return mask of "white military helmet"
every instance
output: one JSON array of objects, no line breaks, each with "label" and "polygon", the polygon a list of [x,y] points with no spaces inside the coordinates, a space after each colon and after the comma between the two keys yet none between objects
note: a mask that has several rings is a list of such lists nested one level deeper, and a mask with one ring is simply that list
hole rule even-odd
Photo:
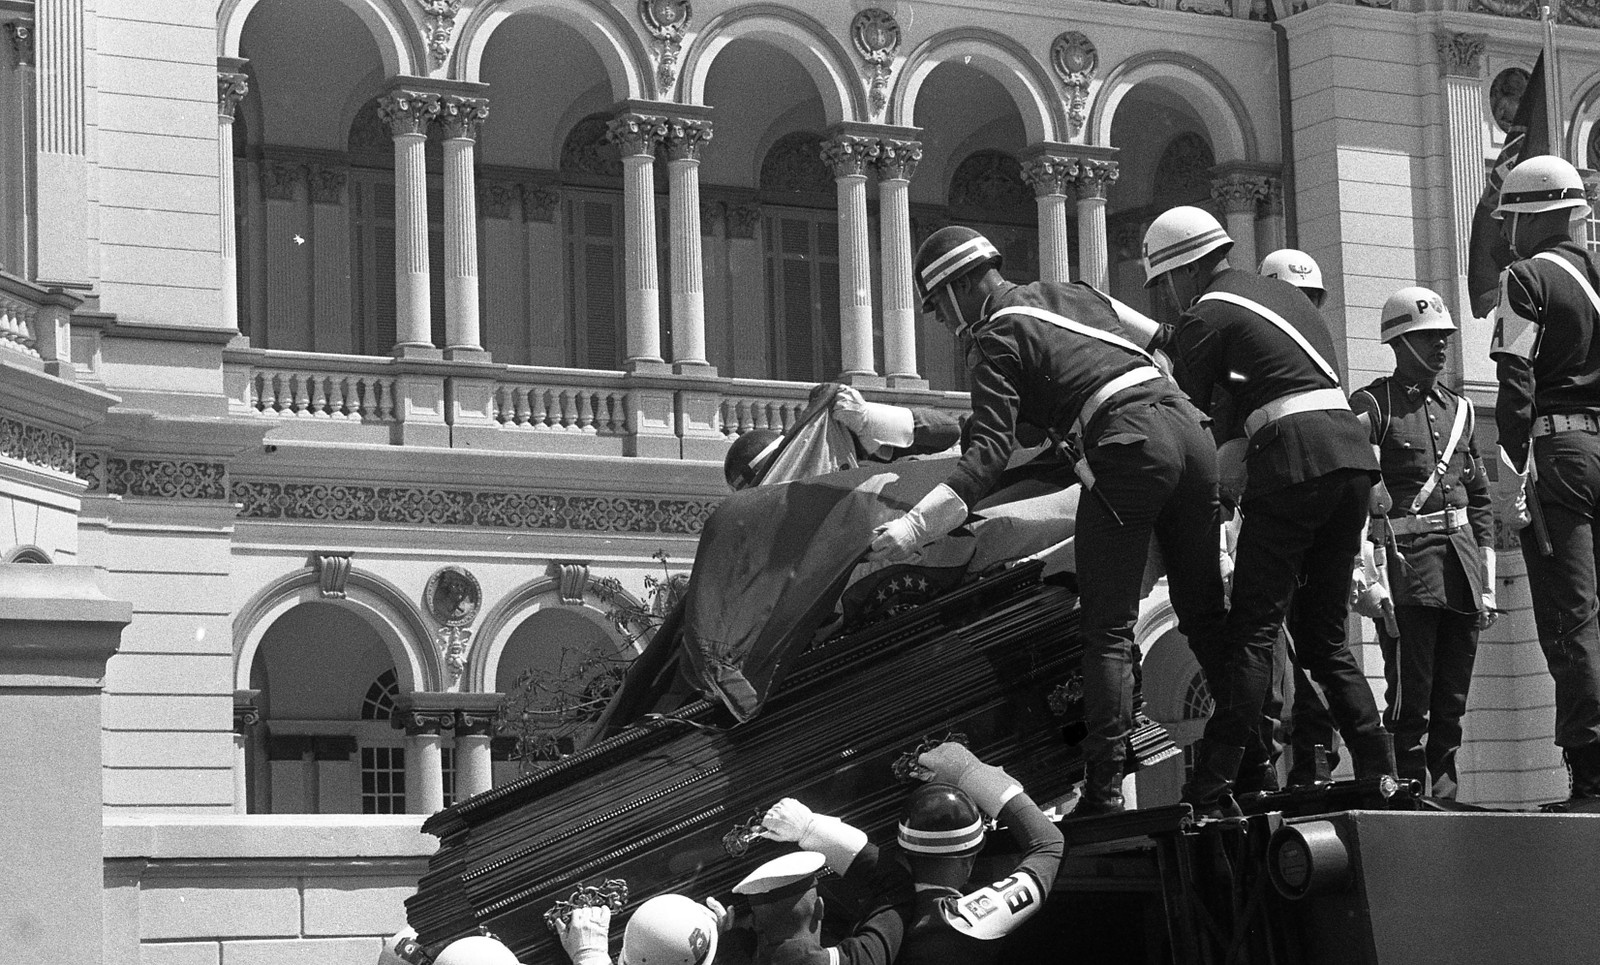
[{"label": "white military helmet", "polygon": [[715,958],[718,940],[718,924],[709,908],[680,894],[665,894],[648,899],[633,914],[626,927],[618,965],[709,965]]},{"label": "white military helmet", "polygon": [[1590,211],[1582,178],[1574,167],[1562,158],[1551,155],[1539,155],[1523,160],[1505,177],[1501,187],[1499,203],[1492,216],[1499,219],[1506,213],[1532,214],[1561,209],[1573,209],[1570,218],[1587,217]]},{"label": "white military helmet", "polygon": [[1147,277],[1146,288],[1153,286],[1159,277],[1169,271],[1195,261],[1216,249],[1235,243],[1214,216],[1200,208],[1189,206],[1177,206],[1160,214],[1146,231],[1143,244],[1143,255]]},{"label": "white military helmet", "polygon": [[385,941],[378,957],[377,965],[410,965],[410,961],[406,956],[409,951],[416,946],[417,932],[408,926],[402,929]]},{"label": "white military helmet", "polygon": [[1438,330],[1455,332],[1457,328],[1449,311],[1437,293],[1424,287],[1414,286],[1401,289],[1387,299],[1382,309],[1380,338],[1382,342],[1387,343],[1402,335],[1415,331]]},{"label": "white military helmet", "polygon": [[433,965],[520,965],[519,961],[509,948],[498,940],[489,936],[473,935],[456,940],[444,948],[434,960]]},{"label": "white military helmet", "polygon": [[1285,248],[1270,253],[1261,262],[1259,273],[1265,277],[1280,279],[1299,288],[1322,292],[1325,288],[1320,267],[1306,252]]}]

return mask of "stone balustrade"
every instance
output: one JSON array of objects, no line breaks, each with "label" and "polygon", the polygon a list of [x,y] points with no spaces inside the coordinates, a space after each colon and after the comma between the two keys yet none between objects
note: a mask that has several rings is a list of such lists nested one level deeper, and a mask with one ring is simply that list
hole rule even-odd
[{"label": "stone balustrade", "polygon": [[508,366],[505,377],[495,383],[493,402],[493,420],[506,431],[558,432],[620,437],[628,432],[627,379],[619,373],[593,370],[574,370],[524,366]]},{"label": "stone balustrade", "polygon": [[396,393],[394,375],[384,370],[383,363],[360,357],[319,355],[314,353],[274,352],[276,364],[254,368],[248,383],[248,407],[260,415],[286,419],[320,419],[364,423],[393,424],[396,420]]}]

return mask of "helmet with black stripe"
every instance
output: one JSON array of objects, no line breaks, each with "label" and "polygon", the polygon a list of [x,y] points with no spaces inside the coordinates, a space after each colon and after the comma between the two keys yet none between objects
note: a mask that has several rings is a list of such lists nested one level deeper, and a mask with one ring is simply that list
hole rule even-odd
[{"label": "helmet with black stripe", "polygon": [[929,783],[918,787],[911,793],[903,807],[899,820],[897,838],[902,849],[910,854],[935,857],[957,857],[975,854],[983,847],[985,824],[983,817],[971,796],[956,786],[942,783]]},{"label": "helmet with black stripe", "polygon": [[923,311],[934,311],[933,298],[941,287],[970,272],[987,267],[999,268],[1002,263],[1000,252],[985,236],[973,229],[963,226],[948,226],[932,233],[919,247],[915,261],[915,281]]},{"label": "helmet with black stripe", "polygon": [[1521,161],[1503,180],[1498,204],[1492,216],[1500,219],[1505,213],[1533,214],[1562,209],[1574,209],[1569,218],[1587,217],[1591,212],[1581,175],[1572,165],[1560,157],[1551,155],[1537,155]]},{"label": "helmet with black stripe", "polygon": [[1214,250],[1232,246],[1234,241],[1213,215],[1197,207],[1179,206],[1167,210],[1157,217],[1147,230],[1143,242],[1143,256],[1147,276],[1146,287],[1152,287],[1161,276],[1174,269],[1198,260]]}]

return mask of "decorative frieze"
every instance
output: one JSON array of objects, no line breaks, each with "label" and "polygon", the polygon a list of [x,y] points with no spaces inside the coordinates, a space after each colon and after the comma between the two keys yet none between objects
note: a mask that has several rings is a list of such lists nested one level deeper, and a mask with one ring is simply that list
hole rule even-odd
[{"label": "decorative frieze", "polygon": [[1051,47],[1051,64],[1067,93],[1068,115],[1073,135],[1080,131],[1087,117],[1087,101],[1089,90],[1098,67],[1098,55],[1095,46],[1085,34],[1077,31],[1066,31],[1056,37]]},{"label": "decorative frieze", "polygon": [[434,68],[441,67],[448,61],[453,43],[456,16],[459,12],[461,0],[419,0],[424,11],[424,35],[428,48],[430,63]]},{"label": "decorative frieze", "polygon": [[[1538,19],[1540,0],[1469,0],[1469,11],[1488,13],[1502,16],[1527,19]],[[1560,20],[1568,20],[1567,3],[1563,3]]]},{"label": "decorative frieze", "polygon": [[104,482],[106,492],[114,495],[191,500],[223,500],[227,498],[226,465],[221,463],[175,460],[109,457],[106,462]]},{"label": "decorative frieze", "polygon": [[711,140],[713,135],[712,123],[708,120],[700,119],[675,118],[668,120],[663,140],[668,161],[683,160],[699,160],[702,146]]},{"label": "decorative frieze", "polygon": [[38,467],[69,475],[77,475],[78,459],[73,438],[66,434],[6,417],[0,415],[0,455]]},{"label": "decorative frieze", "polygon": [[761,218],[762,210],[760,204],[753,201],[729,203],[727,210],[728,236],[732,239],[753,239]]},{"label": "decorative frieze", "polygon": [[1437,38],[1437,47],[1440,57],[1441,74],[1477,78],[1481,73],[1484,53],[1488,35],[1480,33],[1460,33],[1446,31]]},{"label": "decorative frieze", "polygon": [[702,235],[710,235],[714,234],[716,226],[722,223],[724,208],[724,202],[712,200],[713,201],[702,201],[699,206],[699,213]]},{"label": "decorative frieze", "polygon": [[303,165],[297,162],[267,159],[260,164],[260,174],[264,197],[268,200],[293,201],[298,199],[299,187],[305,179],[305,170]]},{"label": "decorative frieze", "polygon": [[5,30],[12,46],[14,65],[19,68],[32,67],[34,63],[34,25],[27,21],[10,21],[5,24]]},{"label": "decorative frieze", "polygon": [[922,156],[922,145],[920,141],[885,138],[879,141],[878,152],[875,164],[880,180],[910,180]]},{"label": "decorative frieze", "polygon": [[75,476],[86,483],[86,492],[91,493],[103,492],[105,488],[104,472],[105,466],[105,456],[99,452],[79,450],[72,471]]},{"label": "decorative frieze", "polygon": [[623,157],[642,156],[653,158],[657,147],[668,133],[668,123],[665,117],[632,113],[625,113],[611,119],[607,124],[607,137],[611,144],[615,144]]},{"label": "decorative frieze", "polygon": [[1568,23],[1591,28],[1600,26],[1600,0],[1564,0],[1560,5],[1559,22]]},{"label": "decorative frieze", "polygon": [[1115,161],[1089,158],[1079,160],[1079,170],[1075,182],[1079,199],[1105,199],[1109,184],[1116,181],[1119,175],[1119,164]]},{"label": "decorative frieze", "polygon": [[435,93],[402,89],[394,89],[378,98],[378,116],[393,136],[406,135],[425,135],[431,122],[439,116],[441,95]]},{"label": "decorative frieze", "polygon": [[314,164],[310,166],[307,182],[312,202],[318,204],[343,204],[345,187],[348,179],[348,168],[341,164]]},{"label": "decorative frieze", "polygon": [[230,120],[234,118],[237,106],[249,92],[248,76],[242,73],[227,71],[219,71],[217,76],[219,116]]},{"label": "decorative frieze", "polygon": [[1077,177],[1080,169],[1079,161],[1075,158],[1045,155],[1035,155],[1021,164],[1021,175],[1024,181],[1032,187],[1036,197],[1045,197],[1053,195],[1066,195]]},{"label": "decorative frieze", "polygon": [[521,185],[524,221],[548,223],[553,222],[556,208],[559,201],[559,195],[556,189],[545,183],[526,183]]},{"label": "decorative frieze", "polygon": [[887,105],[887,94],[895,60],[902,42],[902,30],[891,12],[875,7],[859,11],[852,20],[850,32],[854,46],[863,61],[869,85],[869,109],[874,117],[881,116]]},{"label": "decorative frieze", "polygon": [[1178,0],[1178,10],[1206,15],[1225,16],[1233,16],[1229,0]]},{"label": "decorative frieze", "polygon": [[501,219],[508,219],[512,217],[511,207],[517,200],[517,192],[515,183],[485,179],[479,179],[476,185],[478,210],[484,218]]},{"label": "decorative frieze", "polygon": [[879,141],[875,138],[857,135],[840,134],[822,142],[820,150],[821,159],[829,168],[835,178],[863,176],[867,167],[876,157],[879,151]]},{"label": "decorative frieze", "polygon": [[675,86],[683,38],[692,16],[692,8],[689,0],[639,0],[639,16],[652,37],[652,49],[657,62],[656,80],[658,95],[663,99],[667,99]]},{"label": "decorative frieze", "polygon": [[481,125],[488,117],[489,105],[487,98],[448,94],[439,96],[439,111],[437,119],[443,129],[446,138],[463,138],[476,140]]},{"label": "decorative frieze", "polygon": [[326,522],[372,522],[424,526],[454,526],[533,530],[545,529],[613,533],[651,533],[692,536],[698,534],[718,502],[714,500],[662,499],[616,495],[565,496],[552,494],[409,487],[384,487],[322,483],[292,483],[234,479],[231,489],[232,500],[242,504],[241,518]]}]

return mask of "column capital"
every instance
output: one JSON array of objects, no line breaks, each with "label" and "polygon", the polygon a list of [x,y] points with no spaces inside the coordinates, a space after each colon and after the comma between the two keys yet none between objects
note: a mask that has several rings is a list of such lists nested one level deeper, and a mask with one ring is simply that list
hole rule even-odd
[{"label": "column capital", "polygon": [[1026,158],[1021,165],[1023,180],[1033,187],[1036,197],[1065,196],[1080,172],[1080,161],[1074,157],[1040,152]]},{"label": "column capital", "polygon": [[875,160],[879,152],[878,138],[872,136],[840,132],[835,133],[821,143],[821,158],[836,179],[850,177],[864,177],[868,165]]},{"label": "column capital", "polygon": [[1078,199],[1106,199],[1109,184],[1116,181],[1119,175],[1119,165],[1117,161],[1095,158],[1080,158],[1076,183]]},{"label": "column capital", "polygon": [[1268,196],[1271,172],[1258,166],[1235,163],[1220,165],[1212,169],[1211,197],[1221,204],[1227,213],[1254,213],[1258,204]]},{"label": "column capital", "polygon": [[653,159],[657,147],[667,135],[668,123],[666,116],[640,113],[631,110],[620,113],[607,122],[607,139],[618,146],[622,157],[647,157]]},{"label": "column capital", "polygon": [[1465,77],[1476,79],[1481,76],[1483,57],[1488,38],[1487,34],[1446,31],[1441,32],[1437,39],[1437,47],[1440,57],[1441,75]]},{"label": "column capital", "polygon": [[393,136],[412,135],[426,135],[429,125],[441,114],[440,94],[423,90],[397,87],[389,90],[378,98],[378,115]]},{"label": "column capital", "polygon": [[702,146],[713,139],[713,126],[710,119],[694,117],[672,117],[667,119],[665,132],[663,138],[667,159],[671,161],[688,160],[699,161]]},{"label": "column capital", "polygon": [[922,141],[914,139],[890,138],[879,139],[879,148],[875,166],[879,180],[910,180],[922,156]]},{"label": "column capital", "polygon": [[259,690],[252,689],[248,690],[235,690],[233,702],[233,731],[236,735],[245,736],[262,720],[260,710],[256,705],[256,701],[260,694]]},{"label": "column capital", "polygon": [[489,103],[486,97],[465,95],[454,93],[440,94],[438,120],[443,128],[446,138],[476,140],[479,128],[489,114]]},{"label": "column capital", "polygon": [[16,20],[5,23],[5,31],[11,43],[15,66],[19,68],[34,66],[34,25],[31,21]]},{"label": "column capital", "polygon": [[391,726],[395,729],[403,730],[407,736],[436,735],[455,726],[455,712],[449,708],[438,710],[414,710],[396,711],[391,718]]},{"label": "column capital", "polygon": [[1263,202],[1269,216],[1282,216],[1284,212],[1284,190],[1282,178],[1276,177],[1269,177]]}]

